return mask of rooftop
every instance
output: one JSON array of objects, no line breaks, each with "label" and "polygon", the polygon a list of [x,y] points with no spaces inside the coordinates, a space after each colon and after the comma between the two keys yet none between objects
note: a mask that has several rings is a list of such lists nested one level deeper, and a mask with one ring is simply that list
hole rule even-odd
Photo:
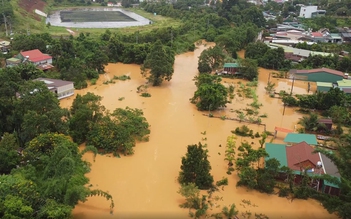
[{"label": "rooftop", "polygon": [[301,70],[293,69],[288,72],[291,74],[309,74],[323,72],[340,76],[345,77],[344,73],[340,71],[335,70],[327,68],[320,68],[316,69],[309,69]]},{"label": "rooftop", "polygon": [[312,32],[311,35],[313,37],[323,37],[323,34],[319,32]]},{"label": "rooftop", "polygon": [[23,57],[27,57],[27,56],[29,57],[29,61],[34,62],[38,62],[50,59],[52,59],[52,57],[46,54],[43,54],[40,50],[36,49],[34,50],[33,50],[21,52],[20,53]]},{"label": "rooftop", "polygon": [[284,142],[293,143],[300,143],[304,141],[305,142],[308,144],[313,145],[317,145],[317,139],[315,135],[311,134],[293,133],[288,133],[284,140]]},{"label": "rooftop", "polygon": [[332,119],[319,119],[318,121],[319,123],[328,124],[333,124]]},{"label": "rooftop", "polygon": [[288,165],[289,169],[296,170],[300,171],[300,165],[303,163],[305,169],[308,165],[308,163],[306,167],[306,162],[310,162],[312,165],[308,168],[310,169],[314,168],[317,166],[317,162],[321,160],[318,153],[313,153],[315,149],[304,141],[292,146],[286,147],[286,153]]},{"label": "rooftop", "polygon": [[239,67],[239,64],[237,63],[225,63],[224,66],[224,68],[235,67],[233,68]]},{"label": "rooftop", "polygon": [[63,86],[67,85],[72,84],[74,83],[70,81],[66,81],[57,79],[41,78],[38,78],[34,80],[37,81],[41,81],[45,83],[48,87],[49,89],[54,87],[56,87],[54,88]]},{"label": "rooftop", "polygon": [[283,144],[266,143],[265,148],[266,151],[269,155],[269,157],[266,157],[265,160],[272,159],[270,158],[275,158],[280,162],[280,166],[287,166],[286,151],[286,146]]},{"label": "rooftop", "polygon": [[347,88],[343,87],[345,88],[341,87],[340,90],[341,90],[345,93],[347,94],[351,94],[351,88]]},{"label": "rooftop", "polygon": [[319,87],[331,87],[329,88],[333,87],[333,84],[332,83],[324,82],[316,82],[318,88]]},{"label": "rooftop", "polygon": [[342,79],[344,80],[337,81],[338,86],[341,87],[351,87],[351,80]]}]

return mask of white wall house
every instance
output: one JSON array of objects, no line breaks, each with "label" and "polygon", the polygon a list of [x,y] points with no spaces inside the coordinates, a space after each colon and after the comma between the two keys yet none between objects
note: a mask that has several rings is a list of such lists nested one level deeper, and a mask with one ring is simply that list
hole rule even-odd
[{"label": "white wall house", "polygon": [[47,64],[52,64],[52,57],[46,54],[43,54],[40,50],[36,49],[35,50],[25,51],[20,52],[21,58],[23,59],[28,58],[28,61],[32,62],[34,65]]},{"label": "white wall house", "polygon": [[318,10],[318,6],[301,6],[300,11],[300,12],[299,16],[302,17],[307,18],[311,18],[312,14],[312,12],[314,12]]},{"label": "white wall house", "polygon": [[56,79],[42,78],[37,78],[39,79],[35,79],[35,81],[40,81],[44,82],[50,91],[56,94],[58,99],[61,99],[74,95],[74,83],[70,81],[65,81]]}]

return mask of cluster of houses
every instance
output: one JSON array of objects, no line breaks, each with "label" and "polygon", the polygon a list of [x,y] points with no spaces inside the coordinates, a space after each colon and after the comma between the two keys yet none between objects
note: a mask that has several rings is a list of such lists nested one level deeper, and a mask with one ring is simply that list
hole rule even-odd
[{"label": "cluster of houses", "polygon": [[[312,134],[304,134],[289,132],[284,140],[284,144],[266,143],[265,145],[265,149],[269,156],[265,158],[267,160],[273,158],[277,159],[280,163],[281,167],[285,166],[290,168],[293,172],[294,178],[294,183],[299,184],[302,180],[305,172],[311,176],[315,176],[327,174],[340,181],[340,175],[338,169],[332,161],[325,155],[321,153],[315,153],[315,147],[319,147],[316,136]],[[338,196],[340,193],[340,188],[337,184],[321,179],[312,179],[309,183],[310,187],[311,187],[319,192]],[[288,176],[284,173],[281,173],[279,177],[282,180],[287,180]]]},{"label": "cluster of houses", "polygon": [[[6,67],[13,67],[25,63],[31,63],[41,70],[46,71],[53,68],[52,62],[52,58],[50,55],[42,53],[40,50],[36,49],[34,50],[26,51],[22,51],[14,57],[6,59]],[[43,78],[39,78],[34,80],[44,82],[48,89],[56,95],[58,99],[65,98],[74,95],[74,83],[70,81],[66,81],[57,79]]]},{"label": "cluster of houses", "polygon": [[327,92],[328,91],[332,88],[336,88],[337,87],[341,90],[345,92],[347,94],[351,94],[351,81],[349,77],[348,73],[343,73],[343,72],[327,68],[318,68],[320,69],[299,70],[295,69],[291,69],[289,72],[289,76],[291,79],[302,80],[312,82],[316,82],[317,87],[317,91],[323,92]]}]

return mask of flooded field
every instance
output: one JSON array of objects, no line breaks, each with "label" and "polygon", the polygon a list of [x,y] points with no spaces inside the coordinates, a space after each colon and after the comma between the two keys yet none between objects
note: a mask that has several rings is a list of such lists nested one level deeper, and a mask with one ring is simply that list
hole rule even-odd
[{"label": "flooded field", "polygon": [[[337,218],[329,213],[315,200],[290,200],[273,195],[269,195],[235,186],[238,179],[235,174],[227,175],[227,164],[224,159],[226,139],[236,127],[242,126],[239,122],[206,117],[202,112],[197,111],[194,105],[189,102],[196,88],[192,79],[197,73],[197,66],[198,56],[207,47],[203,45],[198,47],[195,51],[176,56],[173,79],[169,82],[163,83],[161,87],[149,87],[148,92],[153,96],[149,98],[140,97],[137,91],[137,87],[145,83],[145,79],[141,77],[139,65],[109,64],[106,69],[108,73],[101,75],[97,84],[76,92],[80,94],[92,92],[103,97],[102,103],[107,109],[112,110],[118,107],[130,107],[143,109],[145,116],[151,126],[150,142],[137,143],[134,156],[116,158],[98,155],[94,163],[91,154],[86,154],[84,158],[92,162],[92,171],[88,174],[92,187],[108,191],[114,197],[115,207],[113,216],[109,212],[109,203],[101,197],[90,197],[87,202],[78,204],[74,210],[74,219],[119,218],[188,218],[188,210],[178,207],[184,200],[177,192],[179,188],[177,179],[181,163],[181,157],[185,155],[187,145],[198,143],[205,136],[200,133],[206,131],[206,135],[213,177],[215,182],[227,176],[230,184],[216,193],[219,198],[210,213],[219,213],[223,207],[235,203],[239,211],[239,219],[242,213],[250,211],[253,215],[262,213],[273,219],[277,218],[290,219],[312,219]],[[275,126],[293,129],[301,115],[287,107],[283,117],[283,107],[280,99],[269,97],[264,90],[271,70],[260,69],[259,83],[257,89],[258,99],[263,105],[259,110],[261,114],[267,113],[267,118],[262,118],[262,122],[266,124],[268,131],[273,131]],[[252,100],[236,96],[233,101],[226,109],[213,113],[220,116],[236,117],[235,110],[240,110],[247,107]],[[270,78],[276,85],[276,90],[284,90],[288,92],[291,87],[291,81],[283,79]],[[103,84],[103,82],[112,79],[114,75],[120,76],[125,74],[129,75],[132,80],[118,81],[114,84]],[[307,83],[295,81],[293,93],[306,93]],[[60,101],[63,107],[71,107],[74,96]],[[263,132],[263,126],[248,125],[254,132]],[[229,79],[223,79],[224,83],[237,85],[239,80]],[[285,134],[279,133],[274,142],[282,142]],[[250,206],[243,204],[243,199],[251,202]],[[256,140],[249,139],[256,142],[255,147],[259,147]],[[244,138],[237,138],[238,143]],[[119,101],[121,97],[125,98]]]},{"label": "flooded field", "polygon": [[53,26],[57,26],[75,28],[118,28],[134,26],[141,26],[150,24],[150,20],[147,19],[133,12],[117,8],[76,8],[74,9],[68,9],[55,11],[47,17],[46,23],[49,23]]}]

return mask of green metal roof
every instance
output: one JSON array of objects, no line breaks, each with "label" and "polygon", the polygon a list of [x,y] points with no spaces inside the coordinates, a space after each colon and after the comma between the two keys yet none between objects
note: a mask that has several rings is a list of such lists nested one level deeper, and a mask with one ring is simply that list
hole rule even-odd
[{"label": "green metal roof", "polygon": [[336,39],[342,39],[340,35],[341,34],[335,33],[331,33],[330,36],[331,38]]},{"label": "green metal roof", "polygon": [[20,62],[21,60],[17,58],[10,58],[6,60],[9,60],[7,61],[16,62]]},{"label": "green metal roof", "polygon": [[234,67],[235,68],[239,67],[239,64],[237,63],[225,63],[224,66],[224,68]]},{"label": "green metal roof", "polygon": [[[339,186],[326,180],[324,180],[324,185],[336,188],[339,188]],[[337,179],[340,181],[340,180],[339,176]]]},{"label": "green metal roof", "polygon": [[351,80],[348,80],[344,79],[340,81],[337,81],[338,86],[341,87],[350,87],[351,85]]},{"label": "green metal roof", "polygon": [[316,135],[310,134],[292,133],[288,133],[284,140],[284,142],[295,143],[299,143],[304,141],[308,144],[313,145],[317,145],[317,140]]},{"label": "green metal roof", "polygon": [[265,149],[266,151],[269,155],[269,157],[266,157],[265,160],[272,159],[270,158],[275,158],[280,162],[280,166],[287,166],[286,148],[287,147],[283,144],[266,143],[265,145]]},{"label": "green metal roof", "polygon": [[333,87],[332,83],[324,82],[316,82],[318,88],[319,87]]}]

